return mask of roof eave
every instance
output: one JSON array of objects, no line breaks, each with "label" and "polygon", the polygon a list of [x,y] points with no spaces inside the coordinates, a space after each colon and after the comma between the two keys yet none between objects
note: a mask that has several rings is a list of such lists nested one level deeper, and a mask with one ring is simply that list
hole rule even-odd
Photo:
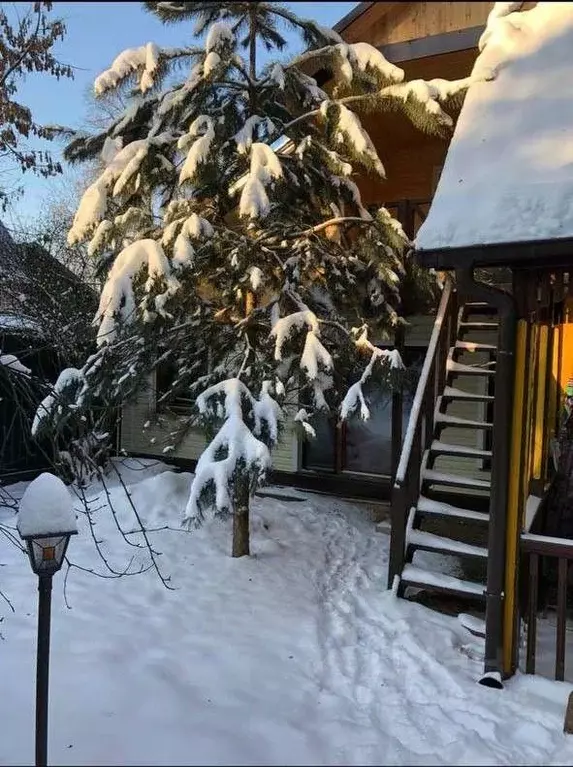
[{"label": "roof eave", "polygon": [[338,33],[342,32],[345,29],[354,21],[376,3],[373,2],[361,2],[334,25],[333,29]]},{"label": "roof eave", "polygon": [[564,268],[573,266],[573,236],[569,238],[476,245],[463,247],[420,250],[414,249],[414,257],[421,266],[444,271],[474,267],[499,267],[504,266],[516,268],[537,266],[539,268]]}]

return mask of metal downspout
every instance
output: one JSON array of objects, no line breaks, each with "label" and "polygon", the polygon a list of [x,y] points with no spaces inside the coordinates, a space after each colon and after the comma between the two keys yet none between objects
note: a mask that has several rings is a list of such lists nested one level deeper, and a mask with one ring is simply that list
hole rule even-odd
[{"label": "metal downspout", "polygon": [[[486,595],[486,627],[484,673],[503,675],[503,607],[505,572],[505,558],[508,494],[508,479],[510,467],[512,404],[514,381],[514,360],[517,317],[517,310],[513,297],[501,289],[476,282],[472,267],[455,272],[461,296],[486,302],[496,308],[499,314],[498,344],[495,383],[493,442],[493,456],[491,474],[490,518],[488,536],[487,586]],[[492,676],[485,676],[480,681],[486,685],[500,687],[501,683],[496,683]]]}]

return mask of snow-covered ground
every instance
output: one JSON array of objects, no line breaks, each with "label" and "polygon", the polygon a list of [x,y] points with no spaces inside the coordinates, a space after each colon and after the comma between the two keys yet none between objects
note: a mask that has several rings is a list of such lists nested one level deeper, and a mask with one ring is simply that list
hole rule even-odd
[{"label": "snow-covered ground", "polygon": [[[149,527],[174,526],[151,534],[165,572],[170,574],[176,590],[166,590],[153,572],[108,581],[74,569],[67,583],[68,610],[63,599],[63,575],[56,576],[52,619],[50,763],[108,765],[217,764],[573,764],[573,740],[562,733],[564,710],[571,686],[518,674],[502,692],[478,686],[483,646],[457,621],[415,604],[398,601],[384,590],[389,537],[377,529],[361,507],[320,495],[300,501],[256,499],[253,515],[253,557],[234,560],[229,556],[230,524],[214,522],[191,534],[177,529],[188,495],[190,475],[168,471],[160,464],[140,470],[136,461],[123,470],[135,503]],[[14,602],[15,614],[5,608],[0,649],[2,672],[0,764],[30,764],[33,758],[36,612],[36,583],[25,557],[7,543],[1,549],[1,587]],[[142,553],[125,544],[105,506],[95,513],[97,535],[109,560],[118,567]],[[71,540],[69,556],[80,565],[102,569],[83,515],[79,518],[80,534]],[[126,499],[117,485],[110,494],[125,530],[136,527]],[[14,511],[3,507],[0,522],[15,526]],[[23,492],[22,485],[11,488],[16,496]]]}]

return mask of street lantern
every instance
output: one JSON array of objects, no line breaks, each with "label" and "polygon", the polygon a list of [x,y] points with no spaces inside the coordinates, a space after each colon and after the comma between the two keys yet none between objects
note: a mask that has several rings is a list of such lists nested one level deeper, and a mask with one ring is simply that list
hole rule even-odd
[{"label": "street lantern", "polygon": [[77,534],[77,524],[71,496],[63,482],[50,473],[43,473],[29,485],[20,503],[17,525],[21,538],[25,541],[32,570],[38,577],[39,602],[38,609],[36,700],[36,752],[35,765],[43,767],[47,764],[48,698],[51,602],[52,577],[62,566],[71,535]]},{"label": "street lantern", "polygon": [[57,572],[61,567],[65,556],[69,541],[71,535],[76,534],[77,530],[61,533],[52,533],[40,536],[21,535],[27,546],[27,549],[32,569],[37,576],[51,576]]}]

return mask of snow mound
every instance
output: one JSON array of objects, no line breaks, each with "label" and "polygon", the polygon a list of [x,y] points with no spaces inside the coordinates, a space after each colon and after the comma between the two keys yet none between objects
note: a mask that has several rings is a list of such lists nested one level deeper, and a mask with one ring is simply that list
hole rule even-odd
[{"label": "snow mound", "polygon": [[[133,577],[97,578],[85,571],[70,570],[66,590],[70,611],[62,598],[63,577],[54,584],[51,698],[54,726],[50,757],[55,764],[154,764],[159,765],[284,764],[287,752],[289,764],[405,765],[410,764],[572,764],[573,742],[562,731],[564,712],[571,685],[519,674],[505,684],[503,694],[476,684],[483,670],[483,639],[471,635],[456,619],[395,598],[381,586],[387,578],[388,536],[377,534],[362,505],[313,494],[296,502],[268,498],[254,500],[251,516],[253,556],[237,560],[228,556],[232,521],[212,522],[192,534],[177,528],[186,501],[191,475],[131,459],[119,468],[175,589],[165,590],[152,570]],[[8,546],[2,552],[2,589],[14,603],[15,613],[6,613],[2,626],[5,695],[0,696],[0,720],[4,723],[0,760],[7,764],[30,764],[34,748],[25,735],[31,728],[30,684],[36,637],[36,579],[18,549]],[[98,509],[92,516],[108,562],[118,567],[139,553],[120,536],[107,502],[113,503],[118,520],[131,543],[138,543],[137,522],[124,492],[110,481],[109,499],[97,483],[86,490]],[[102,571],[85,515],[81,515],[72,557],[84,566]],[[13,523],[14,510],[0,507],[0,524]],[[6,488],[20,496],[21,486]]]}]

